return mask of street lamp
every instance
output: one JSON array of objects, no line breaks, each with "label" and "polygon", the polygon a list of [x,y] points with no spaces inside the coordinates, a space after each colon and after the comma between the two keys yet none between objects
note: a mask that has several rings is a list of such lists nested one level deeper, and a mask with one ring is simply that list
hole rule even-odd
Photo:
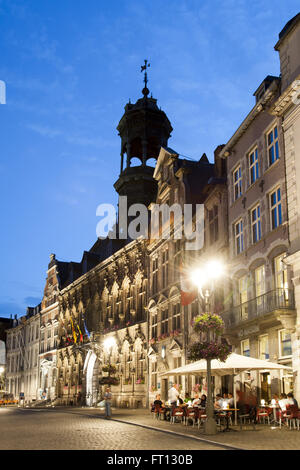
[{"label": "street lamp", "polygon": [[[198,268],[191,272],[191,280],[196,286],[198,290],[198,296],[205,300],[205,313],[210,313],[210,303],[211,293],[214,287],[214,282],[222,276],[224,272],[224,266],[219,260],[211,260],[201,269]],[[205,423],[205,433],[209,435],[216,434],[217,430],[216,422],[214,418],[214,411],[211,381],[211,358],[206,358],[207,364],[207,392],[206,413],[207,417]],[[207,334],[207,340],[211,342],[214,338],[214,332],[210,330]]]}]

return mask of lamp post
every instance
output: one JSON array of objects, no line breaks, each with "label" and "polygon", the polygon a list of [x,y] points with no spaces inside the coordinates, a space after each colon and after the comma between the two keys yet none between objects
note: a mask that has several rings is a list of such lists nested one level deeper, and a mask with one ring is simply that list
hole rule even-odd
[{"label": "lamp post", "polygon": [[[211,298],[211,294],[214,288],[214,281],[222,276],[224,269],[223,265],[218,261],[211,261],[202,269],[197,269],[192,272],[191,279],[193,283],[197,286],[198,292],[198,297],[204,299],[205,303],[205,313],[209,315],[211,308],[210,302]],[[214,409],[212,392],[211,373],[211,358],[207,357],[206,359],[207,363],[207,383],[206,420],[204,426],[205,434],[212,435],[217,433],[217,426],[214,417]],[[215,332],[211,330],[206,333],[208,342],[211,342],[215,340]]]}]

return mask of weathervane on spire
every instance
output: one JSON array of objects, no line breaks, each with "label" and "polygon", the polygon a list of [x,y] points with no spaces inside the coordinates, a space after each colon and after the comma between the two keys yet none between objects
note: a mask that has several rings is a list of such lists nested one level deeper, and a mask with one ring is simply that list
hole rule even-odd
[{"label": "weathervane on spire", "polygon": [[147,73],[147,68],[150,67],[150,63],[147,62],[149,61],[145,59],[144,61],[144,65],[141,66],[141,72],[144,72],[144,80],[145,86],[143,90],[143,93],[146,97],[149,93],[149,91],[147,87],[148,80]]}]

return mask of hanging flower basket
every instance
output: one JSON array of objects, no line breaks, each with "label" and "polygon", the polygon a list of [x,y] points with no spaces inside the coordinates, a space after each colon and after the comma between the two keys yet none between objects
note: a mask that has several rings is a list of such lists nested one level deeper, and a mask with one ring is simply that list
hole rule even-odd
[{"label": "hanging flower basket", "polygon": [[102,368],[102,372],[108,372],[110,376],[111,375],[114,375],[116,372],[117,371],[116,366],[112,365],[104,365]]},{"label": "hanging flower basket", "polygon": [[197,315],[192,322],[193,330],[194,328],[195,333],[208,333],[212,331],[217,335],[221,335],[223,333],[224,327],[224,323],[222,319],[219,315],[206,313],[205,314]]},{"label": "hanging flower basket", "polygon": [[231,352],[231,348],[226,339],[221,336],[224,329],[224,323],[221,317],[215,314],[205,313],[196,317],[192,322],[194,331],[198,336],[199,340],[190,345],[188,352],[188,359],[194,361],[205,359],[220,359],[223,363]]},{"label": "hanging flower basket", "polygon": [[194,361],[205,359],[218,359],[225,363],[228,356],[231,352],[231,347],[224,338],[221,342],[217,340],[208,342],[196,342],[191,345],[188,350],[188,359]]},{"label": "hanging flower basket", "polygon": [[121,380],[117,377],[113,377],[107,376],[109,377],[102,377],[99,381],[99,385],[119,385],[120,381]]}]

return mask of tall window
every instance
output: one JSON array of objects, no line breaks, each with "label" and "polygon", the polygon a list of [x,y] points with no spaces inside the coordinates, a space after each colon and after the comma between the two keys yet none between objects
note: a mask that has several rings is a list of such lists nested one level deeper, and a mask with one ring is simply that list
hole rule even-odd
[{"label": "tall window", "polygon": [[268,335],[264,335],[259,337],[259,359],[264,360],[268,360],[269,358],[269,342]]},{"label": "tall window", "polygon": [[237,200],[242,194],[242,182],[241,167],[239,166],[233,173],[233,177],[234,195],[234,200]]},{"label": "tall window", "polygon": [[212,244],[218,240],[218,206],[216,205],[212,208],[214,209],[209,210],[209,230],[210,244]]},{"label": "tall window", "polygon": [[152,261],[152,291],[154,295],[157,291],[158,287],[158,259],[156,256]]},{"label": "tall window", "polygon": [[248,280],[247,276],[244,276],[239,279],[239,301],[241,305],[241,319],[246,319],[248,316],[248,307],[247,303],[248,299]]},{"label": "tall window", "polygon": [[235,250],[237,255],[243,251],[244,249],[244,243],[243,228],[243,224],[242,220],[239,220],[234,226],[235,246]]},{"label": "tall window", "polygon": [[157,324],[158,318],[157,311],[155,311],[155,312],[152,316],[152,338],[157,338]]},{"label": "tall window", "polygon": [[166,310],[162,310],[161,315],[161,334],[165,334],[168,333],[168,309],[164,309]]},{"label": "tall window", "polygon": [[165,249],[162,254],[162,279],[163,287],[166,287],[168,284],[168,249]]},{"label": "tall window", "polygon": [[249,339],[247,339],[242,341],[241,342],[241,354],[245,356],[250,357],[250,344]]},{"label": "tall window", "polygon": [[181,317],[181,307],[180,303],[176,303],[178,304],[173,305],[173,312],[172,325],[172,329],[175,330],[180,330],[181,326]]},{"label": "tall window", "polygon": [[278,298],[282,300],[282,297],[284,300],[288,300],[289,293],[288,288],[288,278],[287,267],[285,263],[284,262],[285,253],[284,253],[274,259],[274,263],[275,285],[276,289],[279,289],[278,296]]},{"label": "tall window", "polygon": [[258,150],[256,147],[249,155],[249,175],[250,185],[251,185],[259,178],[259,174],[258,155]]},{"label": "tall window", "polygon": [[261,305],[263,301],[262,297],[261,297],[265,292],[265,267],[264,265],[259,267],[255,270],[255,294],[257,298],[257,305]]},{"label": "tall window", "polygon": [[276,228],[282,224],[282,217],[281,196],[281,190],[282,189],[278,188],[270,194],[270,208],[271,224],[271,228],[272,230]]},{"label": "tall window", "polygon": [[253,209],[251,211],[251,222],[252,242],[253,244],[257,242],[261,239],[261,214],[260,205],[258,205]]},{"label": "tall window", "polygon": [[292,348],[291,337],[291,333],[285,330],[281,330],[279,333],[279,339],[280,353],[280,357],[283,357],[292,355]]},{"label": "tall window", "polygon": [[267,150],[269,162],[269,166],[279,159],[279,148],[278,133],[278,129],[276,125],[267,135]]}]

